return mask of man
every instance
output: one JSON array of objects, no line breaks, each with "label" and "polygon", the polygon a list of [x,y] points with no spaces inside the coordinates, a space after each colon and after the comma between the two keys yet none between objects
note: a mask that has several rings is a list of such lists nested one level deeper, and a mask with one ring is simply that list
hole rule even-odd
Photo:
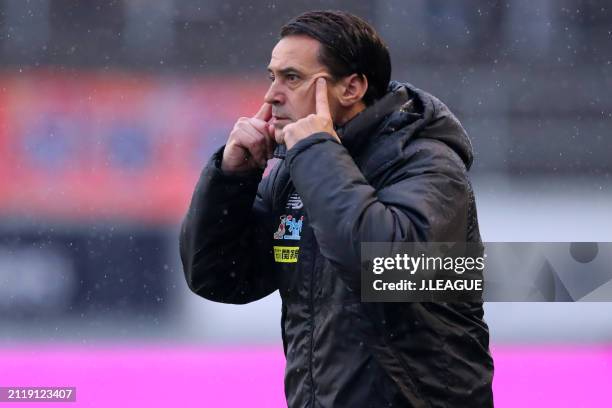
[{"label": "man", "polygon": [[[360,242],[480,242],[474,197],[466,174],[472,162],[471,146],[466,133],[452,113],[436,98],[410,85],[390,81],[390,58],[386,47],[370,24],[346,12],[316,12],[301,14],[283,27],[268,67],[271,83],[261,108],[254,117],[238,119],[225,146],[215,153],[202,173],[182,228],[180,248],[185,275],[190,288],[201,297],[220,302],[242,304],[260,299],[278,289],[282,299],[282,338],[286,358],[285,389],[288,407],[491,407],[493,364],[488,348],[488,329],[483,319],[482,303],[365,303],[360,300]],[[263,170],[278,145],[286,147],[286,156],[262,179]]]}]

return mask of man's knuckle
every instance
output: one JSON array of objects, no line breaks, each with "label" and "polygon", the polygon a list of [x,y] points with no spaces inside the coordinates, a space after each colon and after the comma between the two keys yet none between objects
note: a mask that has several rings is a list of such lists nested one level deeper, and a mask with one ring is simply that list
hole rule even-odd
[{"label": "man's knuckle", "polygon": [[242,138],[242,143],[246,146],[250,148],[251,147],[254,145],[254,141],[252,137],[247,137],[250,135],[244,135],[246,136]]}]

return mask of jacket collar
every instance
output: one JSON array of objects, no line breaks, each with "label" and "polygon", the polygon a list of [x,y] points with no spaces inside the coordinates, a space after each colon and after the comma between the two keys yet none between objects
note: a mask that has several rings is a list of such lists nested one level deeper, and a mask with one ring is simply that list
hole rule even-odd
[{"label": "jacket collar", "polygon": [[403,87],[394,92],[389,92],[379,100],[356,115],[344,124],[334,128],[340,138],[342,143],[352,155],[356,154],[363,146],[364,142],[377,133],[376,131],[388,115],[398,109],[407,102],[409,98],[407,90]]}]

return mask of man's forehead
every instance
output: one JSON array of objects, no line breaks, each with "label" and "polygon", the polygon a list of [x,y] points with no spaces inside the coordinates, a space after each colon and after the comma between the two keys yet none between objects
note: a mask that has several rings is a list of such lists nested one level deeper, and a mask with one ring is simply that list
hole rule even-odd
[{"label": "man's forehead", "polygon": [[322,67],[318,59],[319,42],[311,38],[304,36],[289,36],[281,39],[272,50],[271,57],[268,69],[275,70],[283,70],[290,67],[302,71],[308,71]]}]

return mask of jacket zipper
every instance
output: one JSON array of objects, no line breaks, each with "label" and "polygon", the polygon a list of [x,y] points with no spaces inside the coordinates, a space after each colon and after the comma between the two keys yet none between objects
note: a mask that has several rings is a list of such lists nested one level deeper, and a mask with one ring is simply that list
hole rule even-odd
[{"label": "jacket zipper", "polygon": [[309,363],[309,368],[311,387],[311,408],[314,408],[315,398],[315,388],[313,372],[313,359],[314,337],[314,327],[315,323],[314,318],[314,273],[316,265],[316,255],[314,249],[314,245],[312,240],[314,239],[314,232],[310,227],[309,231],[309,235],[312,235],[309,240],[311,245],[311,253],[313,254],[312,265],[310,276],[310,324],[311,328],[310,333],[310,340]]}]

